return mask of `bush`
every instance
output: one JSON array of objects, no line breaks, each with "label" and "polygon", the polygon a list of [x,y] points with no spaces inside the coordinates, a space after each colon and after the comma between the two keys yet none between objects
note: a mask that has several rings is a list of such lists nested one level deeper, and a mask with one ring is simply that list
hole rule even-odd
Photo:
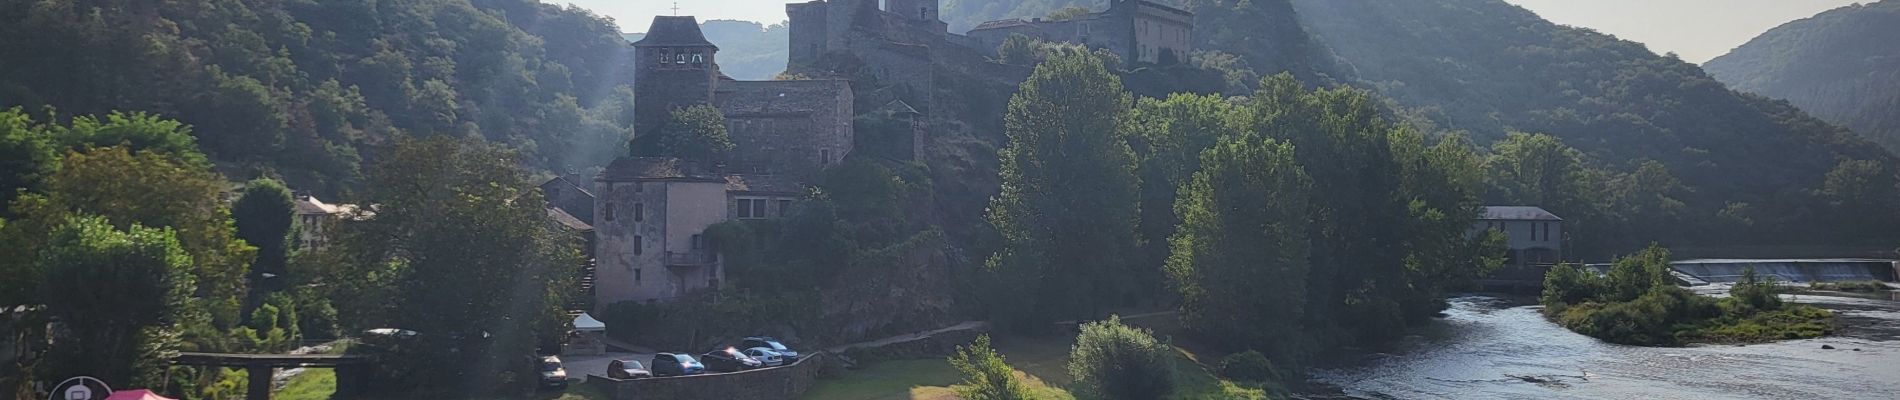
[{"label": "bush", "polygon": [[1222,360],[1219,366],[1219,371],[1222,376],[1233,380],[1251,382],[1267,382],[1278,378],[1279,374],[1270,360],[1258,351],[1250,350],[1228,355]]},{"label": "bush", "polygon": [[1540,304],[1545,305],[1547,315],[1561,315],[1567,306],[1593,300],[1601,293],[1605,291],[1605,282],[1593,272],[1584,267],[1564,263],[1555,267],[1548,271],[1544,281],[1544,289],[1540,298]]},{"label": "bush", "polygon": [[1161,398],[1172,391],[1174,382],[1170,366],[1172,346],[1156,340],[1148,330],[1129,326],[1122,323],[1118,316],[1111,316],[1108,320],[1084,324],[1072,350],[1068,369],[1078,386],[1102,399],[1125,399],[1132,400]]},{"label": "bush", "polygon": [[967,400],[1023,400],[1036,398],[1025,382],[1015,374],[1015,370],[1007,364],[1003,356],[992,349],[990,339],[987,335],[979,336],[969,347],[959,346],[956,354],[948,360],[953,367],[960,371],[964,378],[962,382],[952,387],[960,399]]}]

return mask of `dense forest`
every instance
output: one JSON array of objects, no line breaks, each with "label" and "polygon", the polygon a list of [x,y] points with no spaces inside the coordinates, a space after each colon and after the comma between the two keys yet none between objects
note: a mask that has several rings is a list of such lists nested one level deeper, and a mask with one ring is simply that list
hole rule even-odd
[{"label": "dense forest", "polygon": [[1585,29],[1555,25],[1524,9],[1493,0],[1372,1],[1368,0],[1297,0],[1295,4],[1309,30],[1347,62],[1358,83],[1375,88],[1415,114],[1447,130],[1468,132],[1480,143],[1496,142],[1518,132],[1550,134],[1576,150],[1587,170],[1572,178],[1585,187],[1615,186],[1614,181],[1649,188],[1641,193],[1619,190],[1597,191],[1578,198],[1554,198],[1532,191],[1493,190],[1487,201],[1543,205],[1571,221],[1596,258],[1638,249],[1650,241],[1697,244],[1702,241],[1785,242],[1797,236],[1816,241],[1856,240],[1893,235],[1864,218],[1891,222],[1891,212],[1857,214],[1848,203],[1893,202],[1887,198],[1846,199],[1857,196],[1827,188],[1837,175],[1865,175],[1889,182],[1896,164],[1892,155],[1851,133],[1809,116],[1789,104],[1730,90],[1691,63],[1651,52],[1642,45]]},{"label": "dense forest", "polygon": [[1900,36],[1900,1],[1888,0],[1844,7],[1785,24],[1769,31],[1726,54],[1704,64],[1704,68],[1718,79],[1737,89],[1791,102],[1818,117],[1851,129],[1893,151],[1900,151],[1900,111],[1900,72],[1900,45],[1889,39]]},{"label": "dense forest", "polygon": [[38,116],[60,119],[126,109],[156,113],[188,123],[206,153],[233,177],[282,175],[295,187],[333,195],[348,193],[361,183],[360,165],[377,157],[398,137],[421,135],[478,136],[522,149],[534,165],[553,170],[579,169],[604,164],[627,137],[629,92],[616,88],[624,82],[625,43],[611,23],[579,8],[562,8],[530,0],[309,1],[200,1],[164,2],[70,1],[51,2],[9,1],[0,4],[0,60],[0,108],[18,106]]}]

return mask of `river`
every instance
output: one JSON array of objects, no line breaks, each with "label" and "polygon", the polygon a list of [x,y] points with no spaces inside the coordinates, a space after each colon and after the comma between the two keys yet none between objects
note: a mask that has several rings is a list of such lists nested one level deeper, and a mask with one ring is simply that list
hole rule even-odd
[{"label": "river", "polygon": [[1710,345],[1679,348],[1655,348],[1609,344],[1572,332],[1545,320],[1528,300],[1480,296],[1455,297],[1443,318],[1388,349],[1335,358],[1312,374],[1313,384],[1332,387],[1312,396],[1364,399],[1900,399],[1900,303],[1893,300],[1801,295],[1792,299],[1837,311],[1842,327],[1836,336],[1744,346]]}]

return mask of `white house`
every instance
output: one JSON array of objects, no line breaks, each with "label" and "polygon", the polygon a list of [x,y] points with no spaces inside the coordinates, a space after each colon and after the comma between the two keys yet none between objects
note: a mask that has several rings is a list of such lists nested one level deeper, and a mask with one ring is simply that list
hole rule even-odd
[{"label": "white house", "polygon": [[1552,264],[1561,261],[1564,235],[1563,219],[1541,208],[1533,206],[1486,206],[1473,225],[1471,232],[1475,234],[1482,231],[1491,230],[1502,232],[1506,236],[1509,259],[1508,266],[1522,266]]}]

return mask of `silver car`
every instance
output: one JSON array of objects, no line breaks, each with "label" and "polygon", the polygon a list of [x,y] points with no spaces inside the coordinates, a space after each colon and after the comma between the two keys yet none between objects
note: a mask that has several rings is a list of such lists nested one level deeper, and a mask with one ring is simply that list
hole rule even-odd
[{"label": "silver car", "polygon": [[746,355],[752,357],[762,362],[764,366],[770,367],[783,365],[786,361],[784,356],[770,348],[762,347],[754,347],[742,351]]}]

